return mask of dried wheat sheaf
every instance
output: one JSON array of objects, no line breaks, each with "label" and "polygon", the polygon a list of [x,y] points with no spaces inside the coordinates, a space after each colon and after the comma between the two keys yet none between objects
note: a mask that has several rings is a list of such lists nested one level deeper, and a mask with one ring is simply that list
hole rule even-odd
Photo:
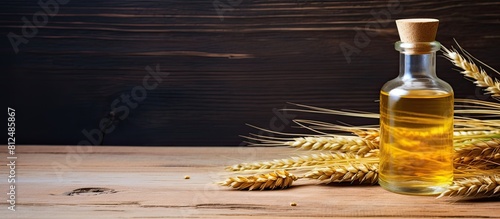
[{"label": "dried wheat sheaf", "polygon": [[[305,120],[298,119],[293,121],[302,128],[312,131],[314,135],[304,135],[280,133],[255,127],[260,130],[283,135],[283,137],[273,137],[252,134],[246,139],[253,140],[252,144],[256,146],[286,146],[310,153],[279,159],[236,164],[225,168],[234,174],[251,173],[256,175],[230,177],[225,181],[218,184],[242,190],[284,189],[290,187],[294,181],[301,179],[318,180],[323,183],[378,184],[379,129],[377,125],[357,126],[349,126],[333,124],[321,121]],[[437,197],[473,198],[494,197],[500,196],[500,118],[500,103],[470,99],[455,99],[454,161],[455,171],[455,180],[451,186]],[[500,73],[478,60],[458,45],[458,49],[448,49],[443,47],[442,51],[445,57],[461,70],[460,72],[480,87],[485,88],[485,92],[497,100],[500,100],[500,84],[499,80],[487,74],[484,69],[475,64],[475,60],[499,75]],[[292,111],[335,115],[340,116],[352,116],[378,120],[379,114],[354,111],[340,111],[298,104],[294,104],[298,109],[286,109]],[[295,176],[292,172],[300,175]]]}]

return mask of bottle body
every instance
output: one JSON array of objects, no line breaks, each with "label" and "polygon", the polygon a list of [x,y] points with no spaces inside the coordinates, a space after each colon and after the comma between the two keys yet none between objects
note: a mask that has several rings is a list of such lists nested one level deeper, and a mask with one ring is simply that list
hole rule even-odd
[{"label": "bottle body", "polygon": [[380,159],[379,184],[384,188],[393,192],[406,194],[427,195],[441,193],[450,185],[453,179],[453,163],[452,159],[453,153],[453,91],[450,85],[438,78],[435,73],[435,53],[439,48],[439,43],[433,42],[428,53],[409,54],[404,50],[413,46],[396,44],[396,49],[401,50],[400,65],[400,73],[399,77],[386,83],[381,90],[380,99]]}]

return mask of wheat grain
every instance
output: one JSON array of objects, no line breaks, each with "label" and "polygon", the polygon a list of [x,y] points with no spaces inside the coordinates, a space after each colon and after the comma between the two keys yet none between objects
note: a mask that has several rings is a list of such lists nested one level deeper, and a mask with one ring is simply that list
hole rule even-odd
[{"label": "wheat grain", "polygon": [[338,182],[348,182],[355,183],[353,182],[376,184],[378,180],[378,163],[350,163],[346,165],[339,165],[327,167],[322,167],[314,169],[308,172],[304,176],[304,178],[317,179],[327,183]]},{"label": "wheat grain", "polygon": [[368,152],[364,154],[363,153],[363,158],[378,158],[379,156],[380,150],[378,149],[373,149]]},{"label": "wheat grain", "polygon": [[476,86],[485,88],[487,94],[489,94],[496,98],[500,98],[500,83],[498,79],[494,79],[487,74],[484,70],[476,65],[469,56],[465,54],[463,55],[460,54],[457,49],[448,49],[443,46],[443,52],[444,56],[448,58],[454,65],[462,69],[464,71],[460,71],[464,76],[475,80],[474,82]]},{"label": "wheat grain", "polygon": [[231,171],[243,171],[247,170],[270,169],[294,169],[299,167],[312,166],[322,165],[333,162],[337,160],[352,160],[357,159],[362,157],[366,158],[378,156],[379,150],[375,149],[367,153],[362,156],[351,153],[342,153],[338,152],[322,153],[298,156],[294,156],[289,158],[281,159],[277,159],[270,161],[266,161],[247,163],[242,163],[227,167],[226,166],[226,170]]},{"label": "wheat grain", "polygon": [[378,147],[378,146],[380,143],[380,135],[379,130],[371,129],[369,130],[354,130],[353,133],[362,138],[372,143]]},{"label": "wheat grain", "polygon": [[237,176],[228,178],[226,181],[218,183],[223,186],[228,186],[236,189],[243,190],[253,190],[258,189],[262,190],[267,189],[284,189],[290,187],[294,181],[299,178],[285,170],[276,170],[269,173],[250,176]]},{"label": "wheat grain", "polygon": [[454,181],[452,186],[448,187],[448,189],[439,195],[438,198],[444,197],[446,196],[450,197],[473,198],[479,198],[500,196],[500,175],[492,175],[488,176],[482,176],[472,177]]}]

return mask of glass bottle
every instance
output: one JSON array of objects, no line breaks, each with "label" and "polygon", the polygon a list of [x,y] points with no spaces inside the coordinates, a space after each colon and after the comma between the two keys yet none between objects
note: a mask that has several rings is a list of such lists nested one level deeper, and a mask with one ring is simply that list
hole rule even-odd
[{"label": "glass bottle", "polygon": [[[436,64],[436,53],[440,48],[439,42],[412,36],[409,40],[402,36],[402,41],[396,42],[395,47],[400,53],[400,73],[398,77],[386,83],[381,90],[380,99],[380,149],[380,159],[379,183],[384,189],[398,193],[420,195],[428,195],[441,193],[450,185],[453,179],[453,163],[452,159],[453,153],[453,91],[451,86],[436,76],[435,68]],[[426,22],[438,22],[434,19],[418,19],[417,25],[430,25]],[[418,34],[418,27],[409,27],[412,35]],[[404,19],[402,25],[408,25],[404,22],[414,22],[415,19]],[[398,28],[401,35],[401,28],[398,22]],[[403,42],[405,38],[407,42]]]}]

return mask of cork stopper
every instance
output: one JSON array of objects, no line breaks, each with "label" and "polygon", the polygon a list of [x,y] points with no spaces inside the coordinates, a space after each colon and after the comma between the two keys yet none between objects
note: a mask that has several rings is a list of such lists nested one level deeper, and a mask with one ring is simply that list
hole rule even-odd
[{"label": "cork stopper", "polygon": [[397,27],[400,37],[400,39],[403,44],[399,44],[405,48],[401,51],[406,54],[423,54],[430,53],[433,49],[431,43],[435,41],[436,34],[438,28],[439,20],[435,19],[427,18],[416,18],[414,19],[402,19],[396,20]]},{"label": "cork stopper", "polygon": [[439,20],[435,19],[427,18],[417,18],[415,19],[402,19],[396,20],[396,22],[401,41],[404,42],[414,43],[417,42],[430,42],[435,41],[436,34],[438,28]]}]

